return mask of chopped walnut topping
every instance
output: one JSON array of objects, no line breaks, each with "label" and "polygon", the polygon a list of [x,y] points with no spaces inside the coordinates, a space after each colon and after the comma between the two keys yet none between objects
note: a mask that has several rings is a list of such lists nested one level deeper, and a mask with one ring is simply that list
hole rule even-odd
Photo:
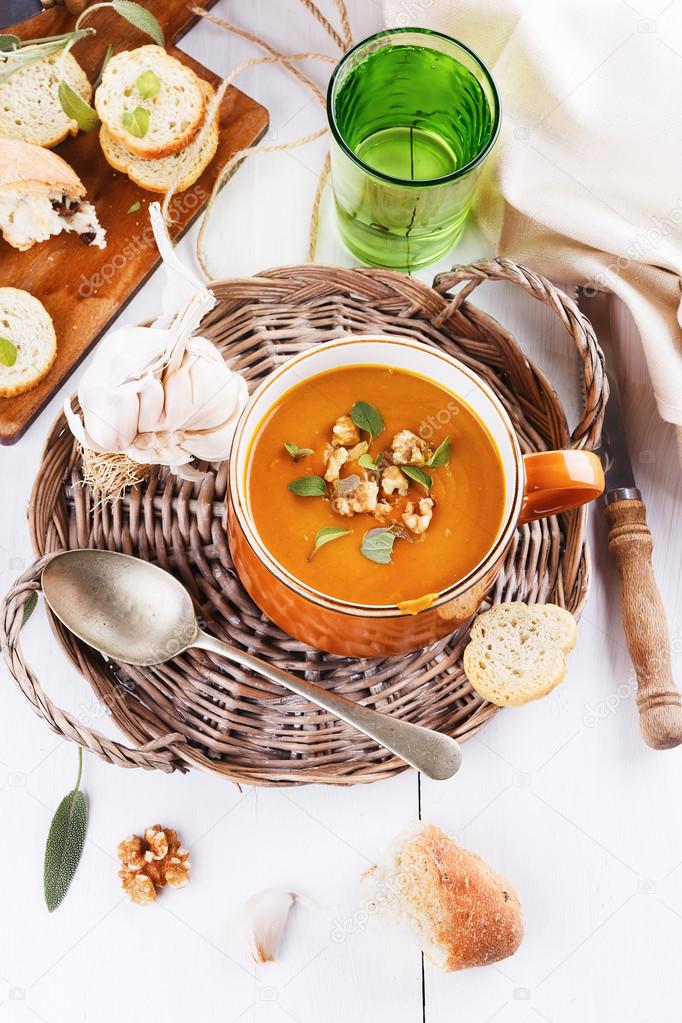
[{"label": "chopped walnut topping", "polygon": [[344,447],[337,447],[330,452],[324,477],[327,482],[332,482],[339,479],[340,471],[341,467],[348,461],[348,450]]},{"label": "chopped walnut topping", "polygon": [[424,441],[411,431],[405,429],[396,434],[393,438],[391,446],[393,461],[396,465],[404,465],[421,466],[425,464],[432,455],[432,451]]},{"label": "chopped walnut topping", "polygon": [[136,904],[146,904],[154,901],[158,892],[167,885],[176,888],[184,887],[189,881],[189,852],[182,848],[176,831],[156,824],[145,830],[144,839],[131,834],[118,845],[117,853],[121,866],[119,873],[123,889]]},{"label": "chopped walnut topping", "polygon": [[402,516],[402,520],[407,527],[413,534],[418,535],[424,534],[428,528],[432,518],[434,502],[431,498],[422,498],[418,503],[416,507],[414,502],[409,502],[406,506],[405,511]]},{"label": "chopped walnut topping", "polygon": [[405,496],[408,492],[409,484],[408,480],[397,466],[389,466],[383,470],[381,478],[381,484],[382,490],[385,495],[389,496],[396,492],[401,496]]},{"label": "chopped walnut topping", "polygon": [[362,441],[350,449],[348,453],[350,462],[358,459],[369,451],[369,445],[367,441]]},{"label": "chopped walnut topping", "polygon": [[332,429],[332,443],[336,446],[341,446],[348,447],[360,443],[360,432],[349,415],[345,415],[338,418]]},{"label": "chopped walnut topping", "polygon": [[386,501],[379,501],[374,512],[374,516],[380,524],[384,525],[391,521],[394,510],[392,505]]},{"label": "chopped walnut topping", "polygon": [[346,517],[365,512],[373,513],[377,507],[378,483],[371,481],[364,480],[359,482],[353,490],[338,495],[332,499],[331,506],[336,513]]}]

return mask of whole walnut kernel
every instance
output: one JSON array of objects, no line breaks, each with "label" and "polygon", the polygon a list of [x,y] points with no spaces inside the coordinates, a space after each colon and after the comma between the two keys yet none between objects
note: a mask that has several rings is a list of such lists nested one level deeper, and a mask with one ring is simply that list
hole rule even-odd
[{"label": "whole walnut kernel", "polygon": [[131,834],[118,845],[117,854],[122,866],[119,872],[123,889],[134,903],[146,904],[155,900],[158,892],[167,885],[174,888],[183,888],[189,881],[190,860],[188,851],[182,848],[176,831],[170,828],[162,828],[158,823],[144,830],[144,838]]}]

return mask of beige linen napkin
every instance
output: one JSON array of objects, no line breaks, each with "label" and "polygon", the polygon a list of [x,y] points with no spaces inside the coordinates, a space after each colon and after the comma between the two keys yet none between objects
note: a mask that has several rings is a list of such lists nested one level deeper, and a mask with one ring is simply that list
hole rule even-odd
[{"label": "beige linen napkin", "polygon": [[519,0],[384,0],[385,19],[390,27],[415,24],[440,30],[465,42],[489,65],[500,91],[504,113],[502,135],[483,175],[474,207],[480,223],[499,253],[525,263],[556,279],[586,281],[615,292],[627,303],[639,328],[661,416],[677,425],[682,439],[682,313],[680,309],[682,264],[682,3],[663,0]]}]

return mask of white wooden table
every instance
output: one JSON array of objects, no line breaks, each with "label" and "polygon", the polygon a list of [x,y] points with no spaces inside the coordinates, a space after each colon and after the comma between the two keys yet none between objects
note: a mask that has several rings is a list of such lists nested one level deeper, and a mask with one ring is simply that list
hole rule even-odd
[{"label": "white wooden table", "polygon": [[[51,814],[76,777],[76,748],[52,735],[0,670],[0,1021],[63,1023],[198,1019],[223,1023],[295,1020],[299,1023],[430,1023],[512,1021],[663,1023],[678,1019],[682,984],[679,956],[682,939],[682,751],[653,753],[640,740],[633,700],[633,676],[620,625],[614,570],[606,559],[604,522],[593,512],[593,586],[564,686],[536,705],[502,713],[466,748],[462,773],[449,783],[429,783],[411,772],[367,788],[243,789],[201,774],[171,776],[113,769],[88,756],[83,777],[92,813],[85,853],[71,892],[58,912],[48,916],[42,898],[42,852]],[[446,976],[429,966],[404,934],[367,929],[356,883],[387,840],[417,815],[433,820],[511,879],[520,893],[528,933],[518,954],[499,966]],[[306,259],[307,216],[324,150],[320,143],[287,155],[257,157],[242,168],[220,197],[209,251],[215,275],[237,275]],[[656,415],[635,336],[623,317],[622,358],[632,454],[656,542],[655,569],[668,611],[677,680],[682,680],[681,493],[673,433]],[[120,893],[114,852],[119,839],[156,821],[175,826],[192,850],[193,879],[187,890],[165,893],[153,908],[135,908]],[[31,559],[25,511],[44,436],[75,376],[15,448],[0,449],[0,582],[3,592]],[[547,311],[502,285],[479,289],[475,298],[505,323],[552,376],[569,408],[576,408],[575,360],[569,344]],[[316,906],[295,908],[278,963],[260,968],[248,963],[236,933],[234,917],[246,896],[274,884],[304,892]],[[26,628],[24,642],[32,664],[57,702],[114,735],[102,709],[56,647],[40,609]],[[298,137],[321,124],[320,108],[304,89],[278,68],[259,67],[238,83],[270,108],[273,140]],[[318,26],[305,20],[295,0],[255,0],[243,6],[224,1],[216,8],[291,52],[329,47]],[[245,43],[203,24],[182,43],[195,56],[221,73],[255,51]],[[349,0],[356,39],[381,26],[376,0]],[[122,317],[137,323],[158,310],[159,277],[145,287]],[[472,225],[453,258],[421,276],[488,253]],[[319,259],[351,263],[335,240],[326,202]],[[190,259],[192,238],[180,247]]]}]

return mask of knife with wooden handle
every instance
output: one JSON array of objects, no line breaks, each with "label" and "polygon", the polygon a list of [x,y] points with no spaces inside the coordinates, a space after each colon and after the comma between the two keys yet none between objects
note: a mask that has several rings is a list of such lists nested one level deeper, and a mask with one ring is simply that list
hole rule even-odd
[{"label": "knife with wooden handle", "polygon": [[607,357],[607,372],[610,388],[603,428],[601,454],[606,478],[605,499],[605,514],[609,527],[608,548],[617,565],[620,583],[622,620],[627,644],[638,681],[637,701],[642,737],[653,749],[669,749],[682,744],[682,698],[672,676],[669,636],[664,606],[653,574],[652,559],[653,542],[646,518],[646,508],[636,484],[627,445],[619,388],[613,369],[613,359],[609,360],[611,294],[579,289],[579,305],[594,327],[598,340]]}]

